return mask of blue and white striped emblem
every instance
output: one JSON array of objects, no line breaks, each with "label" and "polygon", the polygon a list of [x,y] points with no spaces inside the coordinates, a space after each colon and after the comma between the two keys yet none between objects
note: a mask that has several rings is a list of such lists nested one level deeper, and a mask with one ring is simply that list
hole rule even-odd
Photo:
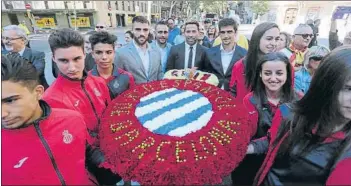
[{"label": "blue and white striped emblem", "polygon": [[181,137],[198,130],[207,125],[213,114],[212,106],[208,99],[199,93],[188,90],[179,90],[175,88],[172,88],[152,93],[146,96],[141,98],[140,103],[136,106],[135,115],[143,126],[152,132],[157,134],[175,136]]}]

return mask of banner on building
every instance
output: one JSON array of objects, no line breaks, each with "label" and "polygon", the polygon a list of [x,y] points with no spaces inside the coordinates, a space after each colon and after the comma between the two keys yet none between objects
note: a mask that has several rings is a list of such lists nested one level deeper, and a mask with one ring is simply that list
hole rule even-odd
[{"label": "banner on building", "polygon": [[76,21],[74,17],[71,17],[71,24],[74,28],[76,23],[77,25],[77,27],[88,27],[92,26],[90,24],[90,18],[88,17],[77,17]]},{"label": "banner on building", "polygon": [[35,20],[37,27],[42,28],[52,28],[56,26],[55,23],[55,22],[54,18],[48,17],[42,17],[40,18],[36,18]]}]

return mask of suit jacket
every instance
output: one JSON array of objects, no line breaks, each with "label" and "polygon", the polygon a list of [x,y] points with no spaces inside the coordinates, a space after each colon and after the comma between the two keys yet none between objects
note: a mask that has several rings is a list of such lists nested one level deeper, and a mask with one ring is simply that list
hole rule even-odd
[{"label": "suit jacket", "polygon": [[[95,65],[95,61],[94,58],[93,58],[91,53],[90,53],[86,55],[85,62],[85,68],[84,68],[87,73],[89,71],[92,70]],[[57,78],[58,74],[59,74],[59,70],[55,62],[52,61],[52,72],[54,77]]]},{"label": "suit jacket", "polygon": [[232,69],[235,63],[245,56],[247,52],[247,50],[237,45],[235,46],[235,50],[233,56],[226,72],[223,72],[223,69],[221,57],[220,45],[214,47],[207,50],[206,53],[205,58],[204,71],[215,74],[219,80],[219,82],[218,87],[222,87],[223,84],[224,86],[224,90],[229,90],[229,82],[231,78],[232,74]]},{"label": "suit jacket", "polygon": [[26,59],[31,62],[35,67],[38,73],[40,81],[40,84],[44,86],[45,89],[49,87],[46,80],[44,71],[45,69],[45,53],[43,52],[36,51],[26,47],[23,53],[22,57]]},{"label": "suit jacket", "polygon": [[163,76],[161,62],[161,56],[160,52],[156,49],[152,48],[150,45],[148,46],[149,58],[149,69],[147,73],[145,69],[141,59],[134,44],[134,42],[132,42],[116,51],[116,59],[114,62],[118,67],[130,73],[134,76],[135,82],[137,84],[139,84],[153,81],[162,80]]},{"label": "suit jacket", "polygon": [[[172,46],[168,57],[166,71],[174,69],[185,69],[184,65],[185,57],[185,42],[181,43],[182,44]],[[198,67],[198,70],[203,70],[204,66],[205,54],[205,50],[206,52],[207,48],[198,44],[196,44],[195,60],[194,65],[196,67]]]}]

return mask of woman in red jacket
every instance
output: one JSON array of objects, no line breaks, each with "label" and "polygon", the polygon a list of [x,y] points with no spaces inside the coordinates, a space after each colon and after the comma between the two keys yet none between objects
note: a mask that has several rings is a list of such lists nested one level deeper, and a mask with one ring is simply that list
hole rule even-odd
[{"label": "woman in red jacket", "polygon": [[268,53],[275,52],[280,35],[280,31],[278,25],[274,23],[266,22],[260,24],[256,26],[252,34],[251,40],[250,40],[248,52],[246,57],[239,61],[235,64],[232,70],[232,75],[229,86],[230,86],[230,90],[235,98],[241,100],[250,92],[254,79],[254,75],[256,71],[256,65],[258,61],[263,55]]},{"label": "woman in red jacket", "polygon": [[78,112],[71,110],[51,108],[46,102],[40,99],[44,92],[44,87],[39,84],[39,78],[33,65],[26,61],[18,55],[11,55],[7,56],[2,56],[1,61],[2,88],[1,92],[2,102],[2,126],[1,131],[2,143],[2,164],[1,168],[2,172],[2,184],[7,185],[93,185],[85,166],[86,145],[87,135],[85,123],[82,117]]},{"label": "woman in red jacket", "polygon": [[[252,129],[255,133],[252,138],[252,140],[266,136],[269,129],[270,129],[274,115],[278,107],[282,103],[292,102],[296,98],[292,86],[292,75],[291,77],[292,69],[289,60],[283,53],[275,52],[264,55],[257,65],[257,68],[252,88],[254,91],[245,96],[243,101],[248,111],[250,119],[249,123],[252,127]],[[232,174],[233,183],[241,185],[251,185],[256,174],[264,159],[264,155],[247,155],[240,165]]]},{"label": "woman in red jacket", "polygon": [[267,152],[267,155],[256,177],[254,184],[259,185],[345,185],[351,185],[351,179],[349,171],[351,168],[351,70],[351,47],[343,47],[333,51],[322,60],[323,62],[312,80],[310,88],[304,97],[299,101],[291,105],[282,105],[276,115],[266,142],[260,141],[261,147],[257,148],[251,144],[248,149],[248,153],[258,153]]}]

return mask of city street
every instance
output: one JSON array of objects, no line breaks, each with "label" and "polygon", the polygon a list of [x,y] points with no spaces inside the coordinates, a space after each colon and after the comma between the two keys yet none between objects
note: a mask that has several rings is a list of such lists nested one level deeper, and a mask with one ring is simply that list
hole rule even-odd
[{"label": "city street", "polygon": [[[45,74],[48,84],[50,85],[54,80],[55,79],[52,74],[52,67],[51,60],[52,56],[50,48],[48,42],[48,34],[39,34],[35,35],[31,35],[30,38],[30,46],[35,50],[44,52],[46,56],[46,61]],[[118,38],[118,42],[122,43],[123,44],[125,43],[124,38],[124,32],[131,28],[119,28],[115,29],[110,29],[109,32],[114,33]],[[241,25],[239,28],[239,33],[243,34],[248,38],[250,38],[255,25]],[[318,41],[319,45],[323,45],[327,47],[329,46],[327,36],[322,36],[318,38]],[[80,32],[83,34],[88,31],[83,31],[85,32]]]}]

